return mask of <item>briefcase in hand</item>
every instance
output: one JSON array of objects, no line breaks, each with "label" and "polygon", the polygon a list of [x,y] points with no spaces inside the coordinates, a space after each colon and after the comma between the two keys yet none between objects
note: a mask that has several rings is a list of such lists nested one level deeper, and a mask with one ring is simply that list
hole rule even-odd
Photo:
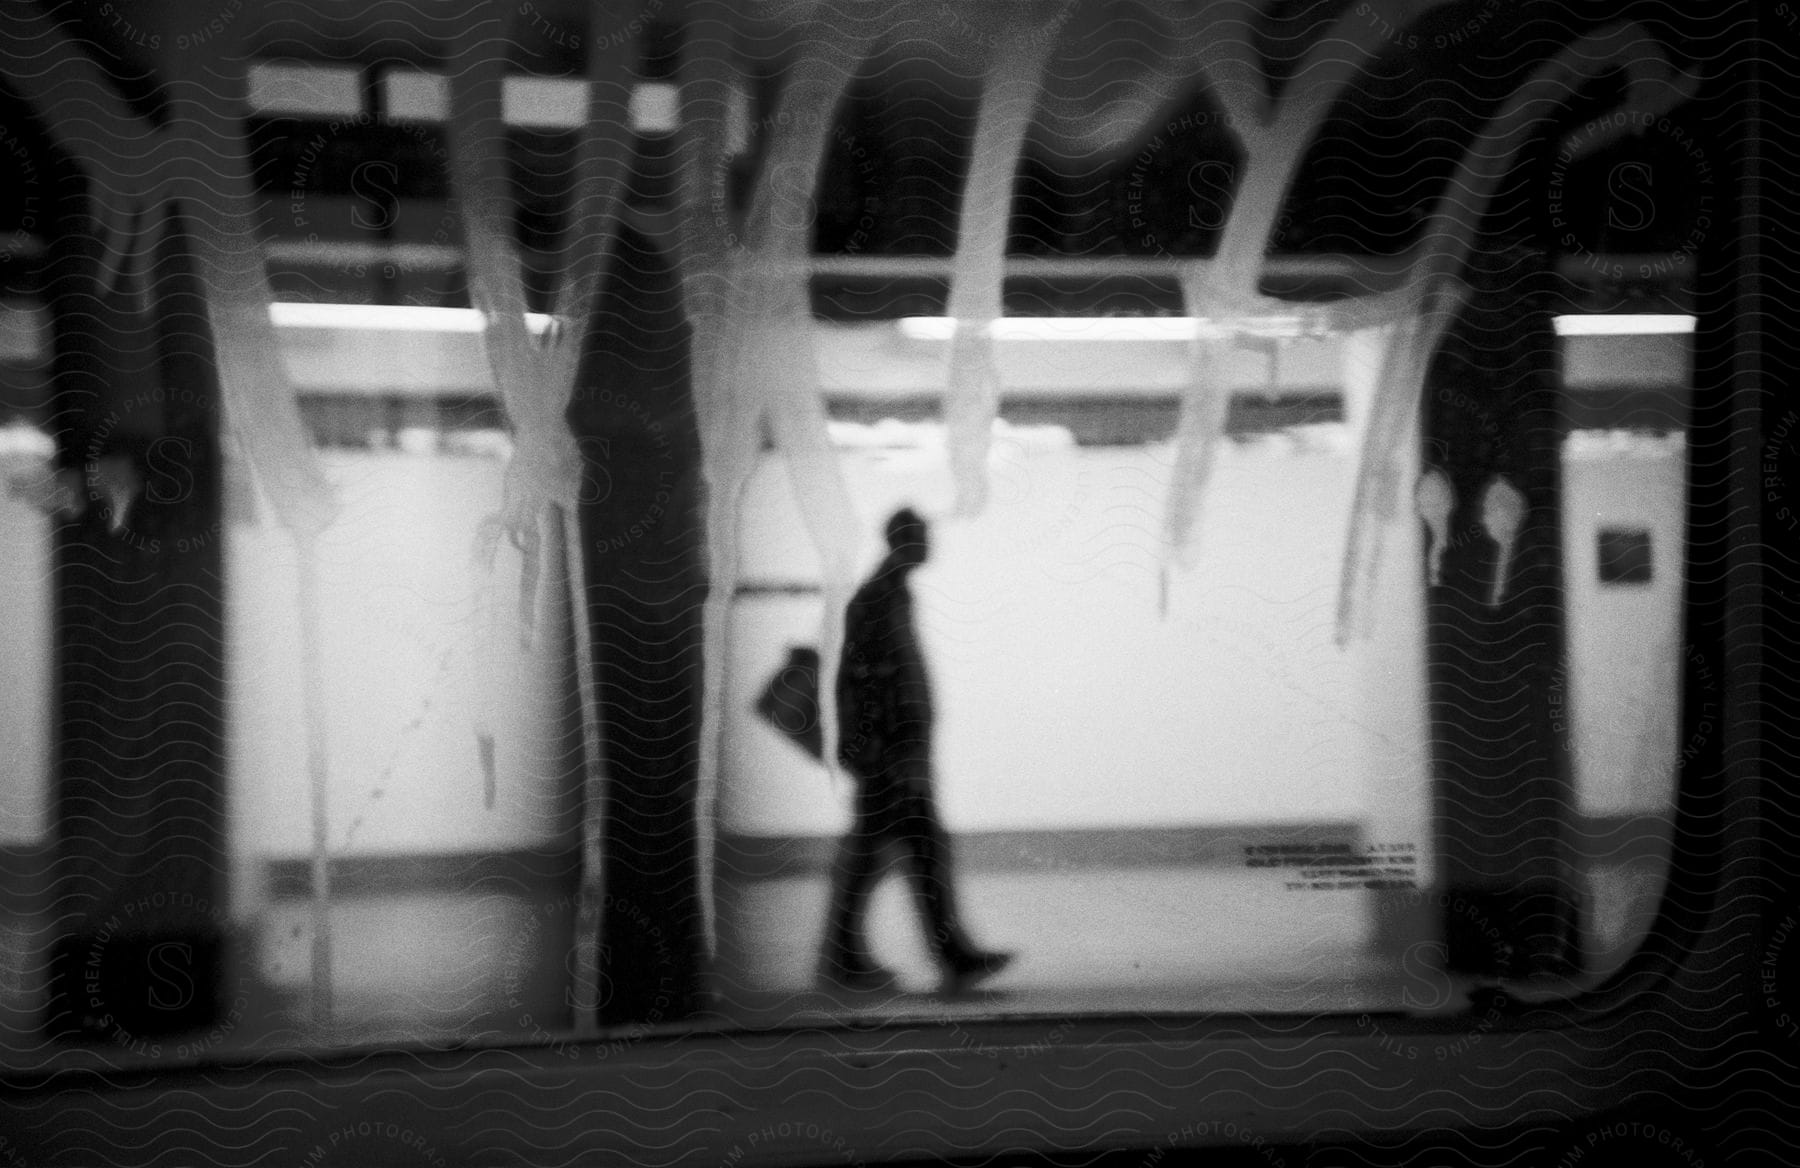
[{"label": "briefcase in hand", "polygon": [[818,689],[821,657],[813,647],[790,647],[788,658],[769,681],[756,704],[755,711],[785,737],[820,762],[824,759],[822,729]]}]

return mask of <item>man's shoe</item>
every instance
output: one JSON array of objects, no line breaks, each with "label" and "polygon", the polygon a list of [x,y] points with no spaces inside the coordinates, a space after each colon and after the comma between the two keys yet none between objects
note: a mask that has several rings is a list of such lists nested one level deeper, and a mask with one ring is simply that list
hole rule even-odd
[{"label": "man's shoe", "polygon": [[816,980],[818,988],[826,990],[844,990],[859,993],[873,993],[897,989],[899,977],[894,971],[875,963],[850,965],[828,960],[821,963]]},{"label": "man's shoe", "polygon": [[988,978],[997,975],[1009,966],[1017,954],[1009,951],[992,951],[971,950],[949,956],[946,960],[947,973],[946,988],[952,992],[963,991]]}]

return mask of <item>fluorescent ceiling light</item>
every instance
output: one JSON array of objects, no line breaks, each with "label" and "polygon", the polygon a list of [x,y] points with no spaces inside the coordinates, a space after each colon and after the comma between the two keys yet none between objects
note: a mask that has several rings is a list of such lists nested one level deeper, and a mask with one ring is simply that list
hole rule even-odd
[{"label": "fluorescent ceiling light", "polygon": [[[514,73],[502,78],[501,117],[508,124],[547,129],[578,128],[586,123],[588,98],[586,82],[580,79],[556,78]],[[442,122],[448,119],[450,106],[449,82],[445,74],[408,67],[398,67],[385,71],[381,77],[386,105],[385,116],[390,121]]]},{"label": "fluorescent ceiling light", "polygon": [[[261,60],[250,65],[249,105],[255,113],[320,118],[352,117],[364,113],[362,72],[354,67]],[[573,129],[585,126],[588,115],[588,83],[582,79],[511,73],[502,79],[502,118],[507,124],[545,129]],[[393,123],[442,122],[448,119],[450,103],[448,79],[444,73],[400,65],[380,72],[382,119]],[[668,82],[644,81],[631,86],[627,116],[634,132],[663,135],[679,129],[680,97],[678,86]]]},{"label": "fluorescent ceiling light", "polygon": [[384,93],[384,111],[388,121],[441,121],[446,118],[449,105],[449,81],[444,75],[411,68],[395,68],[387,71],[382,78]]},{"label": "fluorescent ceiling light", "polygon": [[588,95],[586,82],[579,80],[515,74],[502,78],[503,119],[510,124],[546,128],[576,128],[585,124],[587,117]]},{"label": "fluorescent ceiling light", "polygon": [[1556,332],[1563,336],[1621,335],[1667,335],[1692,333],[1695,329],[1696,319],[1690,315],[1666,314],[1573,314],[1556,316],[1554,320]]},{"label": "fluorescent ceiling light", "polygon": [[307,62],[260,61],[249,65],[247,101],[250,107],[260,113],[300,114],[331,117],[347,117],[361,114],[364,110],[360,70],[353,66],[326,65]]},{"label": "fluorescent ceiling light", "polygon": [[[1203,336],[1223,338],[1238,335],[1269,337],[1299,337],[1306,334],[1301,318],[1294,316],[1247,317],[1236,321],[1191,317],[1113,316],[1105,317],[1003,317],[989,325],[988,335],[997,340],[1054,341],[1191,341]],[[1668,335],[1694,332],[1695,317],[1670,314],[1574,314],[1554,317],[1555,330],[1561,336],[1624,335]],[[949,340],[956,332],[956,321],[949,317],[906,317],[897,321],[901,335],[914,340]]]},{"label": "fluorescent ceiling light", "polygon": [[633,129],[639,133],[654,134],[672,133],[680,129],[680,92],[676,85],[664,82],[644,82],[633,86],[628,101],[628,118]]},{"label": "fluorescent ceiling light", "polygon": [[[270,305],[270,317],[275,326],[289,328],[320,328],[451,333],[481,333],[485,327],[484,315],[475,309],[424,306],[286,302],[275,302]],[[553,319],[549,314],[526,313],[526,324],[532,332],[540,334],[547,330]]]},{"label": "fluorescent ceiling light", "polygon": [[[988,325],[987,334],[997,340],[1054,341],[1183,341],[1197,339],[1208,322],[1191,317],[1124,316],[1120,317],[1003,317]],[[949,340],[954,334],[958,323],[951,317],[906,317],[898,321],[900,333],[909,339],[928,340]],[[1292,318],[1280,318],[1296,325]]]},{"label": "fluorescent ceiling light", "polygon": [[[998,340],[1051,341],[1188,341],[1203,336],[1228,336],[1237,333],[1260,336],[1293,337],[1304,335],[1299,317],[1249,317],[1234,324],[1193,317],[1112,316],[1108,317],[1004,317],[990,324],[989,335]],[[271,320],[280,327],[477,333],[486,325],[481,313],[472,308],[324,303],[276,302],[270,305]],[[1573,314],[1554,317],[1555,331],[1563,336],[1687,334],[1695,330],[1695,317],[1675,314]],[[956,322],[950,317],[906,317],[897,321],[901,335],[918,340],[947,340],[954,335]],[[527,313],[527,325],[535,333],[543,333],[553,320],[549,314]]]}]

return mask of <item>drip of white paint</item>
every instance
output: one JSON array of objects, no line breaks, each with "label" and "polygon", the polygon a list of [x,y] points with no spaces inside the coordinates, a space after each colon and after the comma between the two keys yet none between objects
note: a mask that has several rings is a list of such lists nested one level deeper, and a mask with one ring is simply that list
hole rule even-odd
[{"label": "drip of white paint", "polygon": [[[573,692],[561,696],[578,706],[582,737],[582,867],[574,951],[574,1000],[578,1030],[595,1026],[602,877],[603,742],[598,715],[596,669],[588,623],[588,590],[578,522],[583,459],[565,417],[621,201],[629,148],[625,108],[636,42],[632,37],[608,40],[589,56],[587,80],[590,103],[597,105],[578,137],[571,262],[556,300],[556,328],[537,338],[530,322],[522,261],[512,235],[514,207],[504,146],[503,85],[507,44],[503,17],[467,23],[455,46],[450,108],[451,169],[462,211],[471,297],[483,320],[483,347],[493,379],[517,437],[507,464],[500,512],[484,521],[476,537],[484,628],[493,619],[492,580],[501,532],[522,555],[517,633],[536,675],[573,679]],[[478,712],[473,724],[487,807],[497,795],[496,739],[485,712]],[[546,615],[567,612],[568,621],[545,635]]]},{"label": "drip of white paint", "polygon": [[1499,547],[1489,601],[1490,607],[1497,607],[1502,602],[1516,543],[1526,512],[1526,501],[1521,493],[1502,476],[1496,475],[1485,488],[1482,504],[1482,522],[1485,532]]},{"label": "drip of white paint", "polygon": [[[1229,407],[1222,373],[1229,344],[1218,335],[1202,332],[1192,345],[1190,376],[1182,391],[1165,521],[1165,559],[1189,566],[1196,552],[1196,534],[1207,487]],[[1183,274],[1182,289],[1189,313],[1196,313],[1205,302],[1205,275],[1195,270]]]},{"label": "drip of white paint", "polygon": [[1415,490],[1415,505],[1428,530],[1428,582],[1434,587],[1442,583],[1442,562],[1448,546],[1450,518],[1456,505],[1454,488],[1447,475],[1437,468],[1433,467],[1421,472]]},{"label": "drip of white paint", "polygon": [[1444,279],[1422,285],[1419,310],[1380,330],[1380,353],[1370,404],[1359,441],[1359,466],[1340,581],[1336,640],[1341,648],[1354,638],[1368,635],[1372,627],[1372,600],[1381,564],[1386,531],[1399,518],[1402,483],[1409,461],[1408,448],[1417,441],[1417,417],[1430,361],[1461,304],[1460,286]]},{"label": "drip of white paint", "polygon": [[[808,270],[814,202],[835,110],[870,45],[870,25],[828,17],[805,26],[773,121],[776,128],[740,236],[714,209],[710,176],[722,173],[730,147],[733,77],[727,21],[716,12],[695,18],[694,56],[683,90],[692,94],[690,165],[684,195],[684,299],[694,330],[694,384],[705,481],[710,591],[705,605],[698,801],[700,863],[710,867],[722,752],[724,675],[727,664],[732,604],[741,559],[740,510],[747,482],[757,463],[765,424],[786,466],[796,505],[820,559],[823,597],[819,621],[822,695],[833,692],[843,607],[850,590],[861,529],[828,428],[813,345]],[[716,906],[709,892],[702,894],[703,927],[710,944],[716,937]],[[835,705],[820,702],[826,743],[836,741]]]},{"label": "drip of white paint", "polygon": [[962,193],[957,251],[948,308],[956,327],[950,348],[945,405],[945,421],[958,514],[975,516],[985,508],[988,493],[987,454],[1002,391],[989,327],[1001,316],[1006,244],[1010,225],[1014,183],[1023,144],[1037,104],[1044,67],[1055,38],[1053,26],[1020,22],[1010,25],[997,46],[982,95],[968,176]]}]

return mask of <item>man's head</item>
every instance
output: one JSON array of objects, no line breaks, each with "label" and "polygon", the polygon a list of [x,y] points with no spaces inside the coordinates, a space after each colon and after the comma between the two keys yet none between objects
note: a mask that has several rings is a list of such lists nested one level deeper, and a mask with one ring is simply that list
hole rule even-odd
[{"label": "man's head", "polygon": [[929,541],[928,528],[925,520],[910,508],[902,508],[890,517],[886,525],[886,538],[889,549],[889,560],[909,567],[916,567],[926,562],[929,557]]}]

